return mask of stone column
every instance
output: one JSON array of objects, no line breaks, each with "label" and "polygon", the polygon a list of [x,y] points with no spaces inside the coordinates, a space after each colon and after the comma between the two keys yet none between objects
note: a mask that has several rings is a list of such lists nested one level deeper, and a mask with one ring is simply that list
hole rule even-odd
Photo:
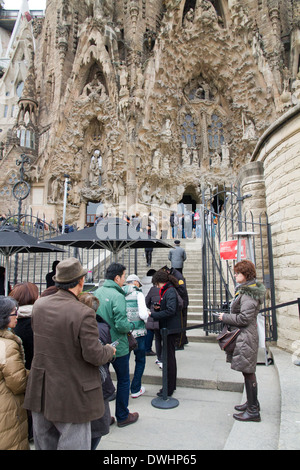
[{"label": "stone column", "polygon": [[[247,225],[247,231],[254,232],[258,235],[254,235],[254,243],[256,250],[256,267],[258,274],[258,278],[267,284],[269,283],[268,268],[268,257],[267,234],[266,224],[267,220],[266,215],[267,210],[266,203],[264,172],[264,170],[262,162],[255,161],[247,164],[241,169],[238,178],[238,183],[240,184],[242,196],[251,195],[251,197],[246,197],[243,201],[242,213],[244,221],[244,215],[246,215]],[[261,236],[262,238],[264,260],[261,259]],[[264,264],[264,271],[262,269],[262,261]],[[264,280],[262,277],[264,272],[265,278]],[[254,222],[253,226],[250,222]]]}]

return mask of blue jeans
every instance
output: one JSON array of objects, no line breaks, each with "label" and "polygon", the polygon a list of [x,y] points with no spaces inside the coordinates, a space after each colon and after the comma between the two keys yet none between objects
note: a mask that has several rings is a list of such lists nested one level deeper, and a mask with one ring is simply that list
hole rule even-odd
[{"label": "blue jeans", "polygon": [[129,366],[129,354],[116,358],[112,363],[116,373],[117,379],[116,407],[115,413],[117,421],[122,421],[127,419],[129,412],[128,406],[129,398],[130,383]]},{"label": "blue jeans", "polygon": [[142,376],[144,372],[146,360],[145,354],[146,352],[145,348],[146,340],[146,336],[141,336],[136,338],[138,345],[138,347],[134,350],[135,358],[135,369],[133,378],[131,384],[131,393],[135,393],[139,392],[141,388],[141,384]]},{"label": "blue jeans", "polygon": [[154,336],[154,330],[147,330],[147,335],[145,337],[145,347],[146,353],[151,351],[152,349],[152,344]]}]

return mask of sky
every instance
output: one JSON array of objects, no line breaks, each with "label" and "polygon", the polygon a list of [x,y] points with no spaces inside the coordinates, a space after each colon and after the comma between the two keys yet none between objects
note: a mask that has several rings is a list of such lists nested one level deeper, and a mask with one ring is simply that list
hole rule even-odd
[{"label": "sky", "polygon": [[[41,10],[45,9],[46,4],[46,0],[28,0],[30,10]],[[22,0],[4,0],[4,8],[8,10],[10,9],[13,10],[17,10],[21,7]]]}]

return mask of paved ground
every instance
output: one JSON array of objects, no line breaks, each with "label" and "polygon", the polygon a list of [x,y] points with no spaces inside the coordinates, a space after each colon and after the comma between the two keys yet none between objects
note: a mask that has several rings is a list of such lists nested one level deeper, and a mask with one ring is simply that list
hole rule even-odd
[{"label": "paved ground", "polygon": [[[263,350],[259,355],[261,364],[257,366],[258,388],[262,419],[260,423],[240,423],[231,416],[234,412],[234,405],[244,402],[245,398],[243,390],[242,374],[231,370],[230,365],[225,362],[224,354],[214,342],[189,343],[183,351],[177,351],[178,377],[178,385],[174,396],[178,401],[178,406],[168,409],[161,409],[153,406],[152,402],[162,383],[162,372],[155,363],[155,357],[148,357],[144,376],[145,394],[136,399],[130,398],[129,405],[130,410],[139,412],[140,418],[136,423],[124,428],[118,428],[115,424],[111,426],[109,435],[103,437],[97,449],[104,452],[97,457],[102,459],[114,456],[136,455],[135,451],[143,451],[146,455],[158,453],[162,451],[189,452],[204,450],[300,450],[300,367],[296,366],[291,355],[275,347],[269,349],[275,363],[265,366]],[[110,402],[111,411],[114,416],[114,402]],[[131,361],[131,371],[133,371],[134,361],[132,354]]]},{"label": "paved ground", "polygon": [[[126,428],[119,428],[115,425],[111,426],[111,432],[102,439],[97,450],[193,450],[252,449],[269,450],[278,448],[280,412],[280,392],[277,374],[274,364],[270,366],[260,365],[257,368],[262,419],[261,423],[239,423],[231,416],[234,412],[234,405],[242,403],[242,374],[231,370],[230,365],[226,364],[224,354],[215,343],[190,343],[183,351],[177,351],[178,381],[179,386],[173,396],[180,402],[176,408],[166,409],[157,409],[151,403],[160,386],[162,373],[155,363],[155,357],[147,357],[145,380],[146,394],[136,399],[130,398],[129,409],[141,413],[138,422]],[[114,403],[111,401],[111,412],[114,413]],[[131,358],[131,371],[135,364]]]}]

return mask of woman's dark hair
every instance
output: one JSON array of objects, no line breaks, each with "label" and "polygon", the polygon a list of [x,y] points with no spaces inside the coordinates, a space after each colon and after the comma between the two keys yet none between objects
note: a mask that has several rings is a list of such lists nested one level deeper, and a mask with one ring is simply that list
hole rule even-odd
[{"label": "woman's dark hair", "polygon": [[10,315],[11,313],[18,305],[17,301],[13,298],[4,296],[0,296],[0,330],[7,328],[8,325],[10,321]]},{"label": "woman's dark hair", "polygon": [[251,280],[256,278],[256,269],[254,264],[249,260],[243,260],[239,262],[234,266],[234,272],[236,273],[240,273],[244,275],[247,281]]},{"label": "woman's dark hair", "polygon": [[118,263],[111,263],[108,267],[106,271],[105,278],[106,279],[110,280],[114,280],[116,276],[120,275],[119,276],[121,277],[126,269],[127,268],[123,265]]},{"label": "woman's dark hair", "polygon": [[38,287],[34,284],[30,282],[26,282],[22,283],[16,284],[8,296],[12,297],[18,302],[19,306],[28,305],[33,305],[34,303],[37,299],[39,295]]},{"label": "woman's dark hair", "polygon": [[178,286],[178,280],[173,276],[165,271],[161,270],[158,270],[153,276],[152,281],[153,285],[157,285],[159,283],[164,283],[171,282],[176,289]]}]

